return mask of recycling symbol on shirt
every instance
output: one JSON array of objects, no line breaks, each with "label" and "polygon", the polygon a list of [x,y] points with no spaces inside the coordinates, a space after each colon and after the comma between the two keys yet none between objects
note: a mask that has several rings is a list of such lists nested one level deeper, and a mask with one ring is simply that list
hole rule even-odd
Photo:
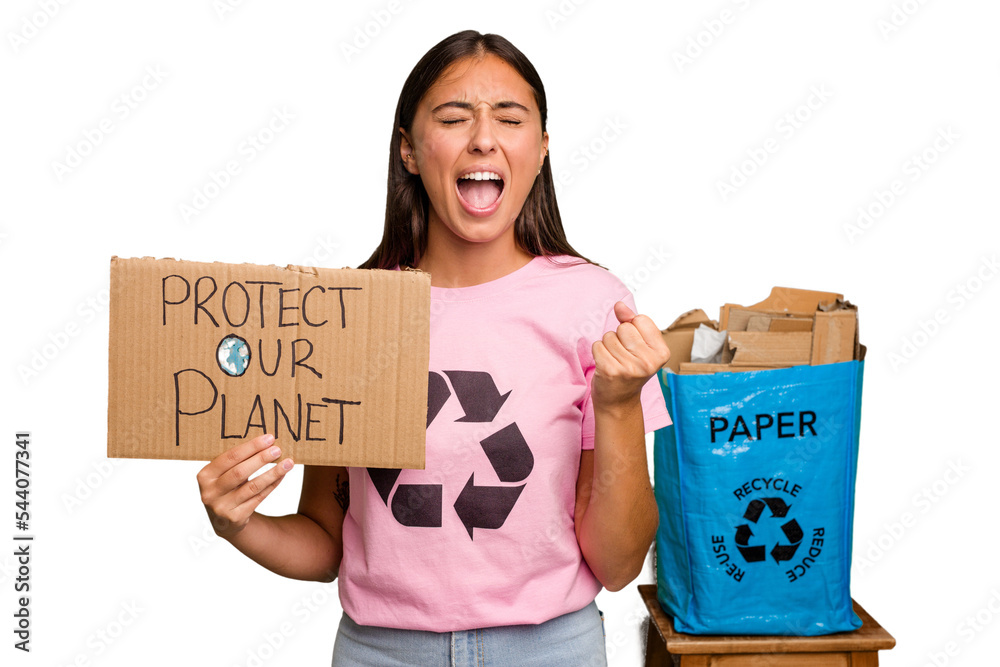
[{"label": "recycling symbol on shirt", "polygon": [[[792,560],[803,538],[803,532],[797,521],[793,518],[779,526],[789,544],[776,543],[770,552],[776,563]],[[751,500],[743,518],[751,522],[756,526],[766,506],[771,512],[770,518],[779,519],[785,518],[791,506],[786,504],[782,498],[765,498]],[[735,541],[738,549],[747,563],[766,561],[766,545],[759,545],[751,546],[750,542],[754,534],[749,524],[741,524],[736,527]]]},{"label": "recycling symbol on shirt", "polygon": [[[431,424],[454,392],[464,412],[456,422],[492,423],[510,393],[500,394],[491,375],[482,371],[456,371],[443,371],[451,384],[451,390],[443,376],[433,371],[429,373],[427,427]],[[368,474],[383,501],[400,524],[412,527],[442,527],[443,484],[395,484],[401,471],[397,469],[368,468]],[[469,533],[470,539],[474,539],[473,528],[498,529],[503,525],[519,497],[525,485],[511,486],[476,485],[473,471],[454,504],[454,509]],[[499,480],[505,483],[523,482],[531,472],[534,462],[533,455],[515,422],[480,440],[480,444]]]}]

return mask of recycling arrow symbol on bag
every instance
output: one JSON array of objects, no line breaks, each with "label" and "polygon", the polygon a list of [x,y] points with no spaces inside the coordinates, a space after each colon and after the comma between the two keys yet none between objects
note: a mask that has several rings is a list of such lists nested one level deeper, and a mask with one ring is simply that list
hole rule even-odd
[{"label": "recycling arrow symbol on bag", "polygon": [[[776,543],[770,552],[776,563],[792,560],[803,538],[803,532],[796,520],[793,518],[781,525],[782,532],[790,544]],[[766,506],[771,512],[770,518],[784,519],[791,506],[786,504],[782,498],[764,498],[751,500],[743,517],[756,526]],[[766,561],[766,545],[760,545],[751,546],[750,542],[754,534],[749,524],[741,524],[736,527],[735,541],[738,549],[747,563]]]},{"label": "recycling arrow symbol on bag", "polygon": [[[398,522],[411,527],[442,527],[443,486],[439,484],[395,484],[401,471],[397,469],[367,468],[369,475],[380,496]],[[454,509],[469,533],[470,539],[474,539],[473,528],[498,529],[503,525],[513,508],[525,485],[513,486],[476,485],[473,471],[454,504]],[[444,371],[465,414],[455,422],[492,423],[511,392],[500,394],[491,375],[482,371]],[[479,442],[500,482],[511,483],[523,482],[531,472],[534,462],[533,455],[516,424],[510,423]],[[433,422],[453,393],[444,377],[433,371],[428,376],[428,395],[427,428]]]}]

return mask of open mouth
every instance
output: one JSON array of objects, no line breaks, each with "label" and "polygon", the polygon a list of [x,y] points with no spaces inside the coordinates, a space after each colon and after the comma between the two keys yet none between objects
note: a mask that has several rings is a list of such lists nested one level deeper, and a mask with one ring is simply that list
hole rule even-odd
[{"label": "open mouth", "polygon": [[456,183],[461,200],[472,213],[490,213],[499,201],[504,189],[503,177],[496,173],[488,171],[476,171],[461,176]]}]

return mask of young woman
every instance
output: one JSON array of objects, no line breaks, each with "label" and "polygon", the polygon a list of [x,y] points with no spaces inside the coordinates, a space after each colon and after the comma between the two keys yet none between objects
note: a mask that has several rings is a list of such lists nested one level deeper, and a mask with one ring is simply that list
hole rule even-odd
[{"label": "young woman", "polygon": [[[334,665],[604,665],[603,625],[593,600],[602,586],[616,591],[637,577],[657,527],[657,510],[649,482],[644,433],[670,424],[654,375],[670,355],[651,319],[634,313],[631,294],[611,273],[579,256],[565,240],[548,159],[544,87],[530,61],[503,37],[466,31],[444,39],[422,58],[403,85],[392,130],[384,239],[362,268],[416,268],[431,273],[432,295],[426,470],[390,470],[306,466],[298,513],[274,518],[254,511],[293,466],[267,434],[235,446],[208,464],[198,475],[202,497],[217,533],[260,564],[287,577],[326,581],[338,578],[344,613],[335,645]],[[250,476],[271,461],[278,465],[250,481]]]}]

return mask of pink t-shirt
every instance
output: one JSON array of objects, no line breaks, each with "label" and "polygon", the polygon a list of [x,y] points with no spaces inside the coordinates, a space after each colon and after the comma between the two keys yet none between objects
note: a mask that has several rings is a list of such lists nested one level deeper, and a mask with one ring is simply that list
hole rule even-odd
[{"label": "pink t-shirt", "polygon": [[[350,503],[343,527],[344,553],[339,575],[340,596],[345,612],[358,624],[442,632],[501,625],[536,624],[589,605],[602,587],[583,559],[574,528],[575,498],[581,450],[594,448],[594,421],[589,385],[594,369],[591,344],[618,325],[612,306],[620,299],[635,309],[627,288],[607,270],[567,257],[537,257],[520,269],[497,280],[463,289],[432,288],[426,470],[350,469]],[[646,432],[671,423],[655,375],[641,392]]]}]

